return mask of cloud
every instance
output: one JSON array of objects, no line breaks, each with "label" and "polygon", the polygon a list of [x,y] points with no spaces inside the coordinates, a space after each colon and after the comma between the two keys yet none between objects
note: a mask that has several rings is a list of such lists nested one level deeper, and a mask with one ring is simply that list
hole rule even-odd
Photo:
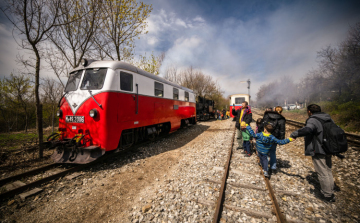
[{"label": "cloud", "polygon": [[204,23],[205,21],[201,16],[197,16],[192,20],[195,22],[197,22]]},{"label": "cloud", "polygon": [[[142,36],[136,43],[136,54],[142,54],[152,52],[156,54],[166,51],[166,56],[160,71],[164,73],[168,65],[175,65],[179,68],[184,68],[190,66],[202,70],[218,81],[226,96],[231,94],[247,92],[246,84],[241,84],[240,82],[251,78],[251,90],[253,98],[261,85],[280,78],[285,75],[291,75],[295,81],[301,79],[308,71],[317,66],[316,59],[317,51],[330,44],[335,46],[345,38],[350,25],[360,21],[359,4],[354,1],[339,2],[335,1],[278,1],[266,3],[262,1],[208,1],[204,3],[197,1],[186,1],[146,0],[154,4],[154,9],[148,20],[147,34]],[[16,68],[15,57],[19,50],[11,34],[11,26],[0,23],[0,37],[2,52],[0,58],[1,76],[7,75]]]},{"label": "cloud", "polygon": [[6,26],[5,25],[0,23],[0,41],[1,45],[0,64],[1,69],[2,67],[0,74],[0,78],[3,78],[4,76],[8,76],[12,73],[15,72],[17,65],[15,61],[16,56],[18,51],[16,50],[19,48],[17,44],[14,40],[12,36],[11,30]]},{"label": "cloud", "polygon": [[[221,21],[209,23],[203,16],[197,15],[181,17],[175,13],[162,10],[160,14],[154,15],[152,21],[162,32],[153,33],[149,32],[149,36],[156,36],[161,40],[156,47],[157,51],[166,51],[166,57],[160,70],[163,74],[168,66],[175,65],[179,68],[191,66],[202,70],[217,80],[226,95],[247,92],[246,84],[240,84],[240,81],[251,79],[251,90],[253,98],[261,85],[288,75],[297,81],[306,75],[308,71],[317,66],[316,59],[317,51],[330,44],[336,45],[345,38],[350,25],[360,20],[360,16],[346,15],[346,9],[324,2],[310,2],[296,1],[292,4],[280,5],[276,8],[263,14],[258,13],[246,19],[234,17],[224,17]],[[166,21],[167,27],[162,23]]]}]

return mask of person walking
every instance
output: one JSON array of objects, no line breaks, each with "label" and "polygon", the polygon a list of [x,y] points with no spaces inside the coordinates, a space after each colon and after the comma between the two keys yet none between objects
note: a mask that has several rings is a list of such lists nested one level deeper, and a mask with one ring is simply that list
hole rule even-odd
[{"label": "person walking", "polygon": [[[261,129],[260,127],[260,132],[264,132],[264,126],[268,124],[272,125],[274,129],[272,133],[276,138],[281,140],[286,138],[285,137],[285,127],[286,121],[285,117],[281,115],[281,114],[283,110],[281,106],[277,106],[274,111],[267,111],[264,113],[263,120],[263,125]],[[270,174],[276,174],[277,172],[276,159],[276,152],[277,144],[273,144],[269,151],[268,156],[269,154],[270,160]]]},{"label": "person walking", "polygon": [[305,156],[311,156],[315,171],[317,172],[321,188],[321,192],[322,196],[319,198],[327,202],[335,202],[334,187],[334,180],[331,168],[332,168],[332,164],[331,155],[327,155],[320,143],[323,141],[323,127],[319,119],[325,122],[330,120],[333,121],[329,115],[325,113],[321,112],[321,106],[314,104],[312,104],[307,107],[307,113],[309,117],[306,122],[306,126],[293,132],[290,137],[294,138],[301,137],[305,137]]},{"label": "person walking", "polygon": [[236,121],[235,125],[237,133],[237,141],[238,145],[237,149],[242,149],[243,147],[243,142],[242,133],[240,125],[242,121],[249,125],[252,120],[252,114],[251,110],[248,106],[248,102],[246,101],[245,100],[242,104],[242,106],[239,110],[235,110],[235,104],[233,105],[232,114],[236,117],[235,120]]}]

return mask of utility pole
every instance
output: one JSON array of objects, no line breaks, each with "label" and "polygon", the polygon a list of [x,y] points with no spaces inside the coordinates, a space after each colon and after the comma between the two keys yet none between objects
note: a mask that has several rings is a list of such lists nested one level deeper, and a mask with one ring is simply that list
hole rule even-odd
[{"label": "utility pole", "polygon": [[249,99],[249,104],[251,100],[250,91],[250,84],[251,82],[249,78],[247,81],[248,85],[248,89]]},{"label": "utility pole", "polygon": [[240,83],[248,83],[248,87],[246,88],[248,88],[249,100],[249,105],[251,100],[250,91],[250,84],[251,82],[249,78],[247,81],[240,81]]}]

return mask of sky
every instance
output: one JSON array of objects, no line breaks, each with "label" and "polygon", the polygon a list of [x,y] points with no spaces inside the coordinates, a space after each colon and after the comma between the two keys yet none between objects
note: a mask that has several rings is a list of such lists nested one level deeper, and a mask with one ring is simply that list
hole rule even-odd
[{"label": "sky", "polygon": [[[239,82],[251,79],[251,94],[254,99],[259,87],[264,84],[280,79],[285,76],[291,76],[294,81],[299,81],[312,69],[317,68],[317,52],[330,45],[335,47],[346,38],[349,27],[360,21],[360,1],[308,0],[205,0],[142,0],[147,4],[152,4],[153,9],[148,20],[148,34],[142,36],[136,43],[136,54],[158,54],[165,52],[165,59],[160,70],[161,75],[165,73],[167,66],[175,66],[179,69],[191,66],[202,71],[217,81],[226,96],[239,93],[247,93],[247,84]],[[1,46],[0,63],[1,70],[0,78],[7,76],[12,72],[16,72],[18,65],[15,61],[17,55],[21,55],[25,53],[15,42],[12,33],[12,26],[0,11],[0,42]],[[44,69],[41,75],[55,76],[50,71]]]}]

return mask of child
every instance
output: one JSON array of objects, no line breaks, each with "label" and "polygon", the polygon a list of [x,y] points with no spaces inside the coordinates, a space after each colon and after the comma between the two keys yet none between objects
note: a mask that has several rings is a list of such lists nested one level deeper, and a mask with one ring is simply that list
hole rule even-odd
[{"label": "child", "polygon": [[250,139],[251,137],[249,132],[246,128],[246,124],[243,120],[243,122],[241,122],[241,128],[243,140],[243,145],[245,156],[246,157],[250,157],[252,155],[251,152],[251,146]]},{"label": "child", "polygon": [[263,119],[262,118],[258,118],[256,122],[256,127],[255,134],[259,133],[261,131],[259,131],[263,122]]},{"label": "child", "polygon": [[262,132],[255,134],[251,127],[247,125],[246,129],[247,129],[252,137],[256,139],[256,146],[260,160],[260,162],[263,168],[265,177],[269,177],[268,170],[268,161],[267,157],[270,149],[272,145],[276,143],[277,144],[283,145],[288,143],[294,140],[293,138],[283,139],[285,140],[280,140],[274,137],[271,133],[274,129],[272,125],[268,124],[264,126],[264,132]]}]

